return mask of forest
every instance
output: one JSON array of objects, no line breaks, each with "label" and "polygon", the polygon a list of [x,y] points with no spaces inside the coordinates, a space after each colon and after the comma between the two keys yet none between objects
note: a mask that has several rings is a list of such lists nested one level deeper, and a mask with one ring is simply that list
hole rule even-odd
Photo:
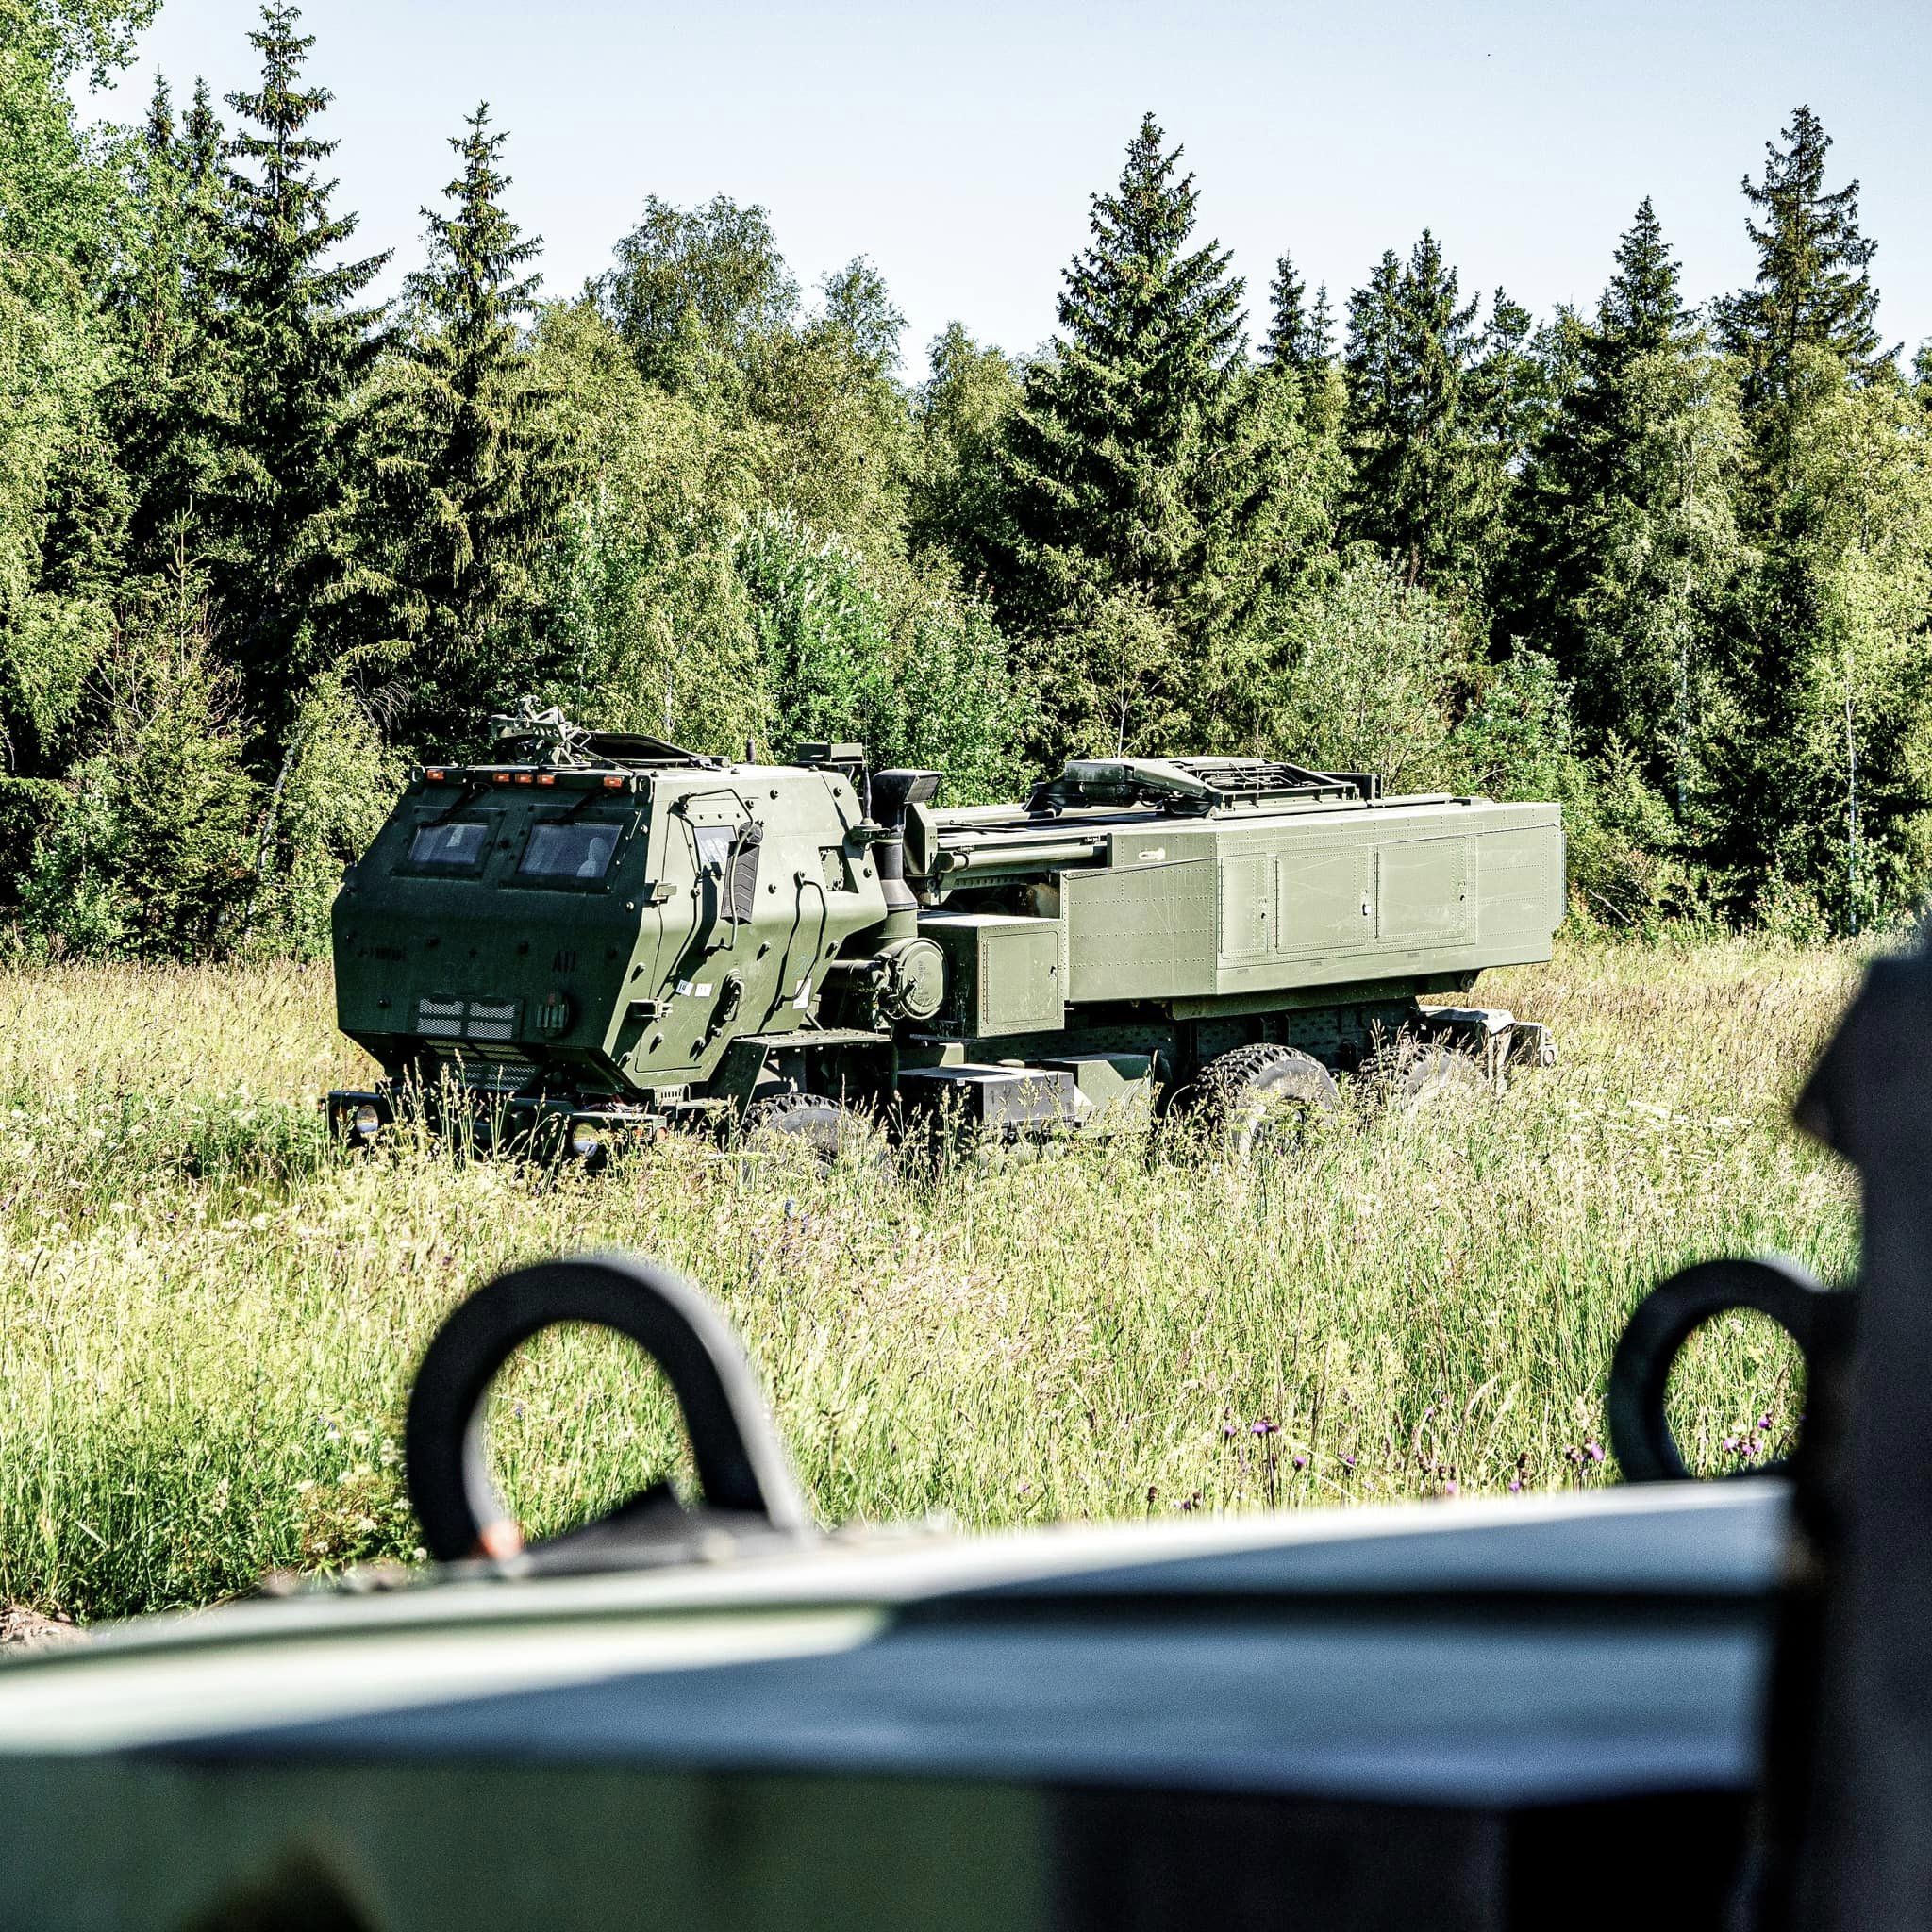
[{"label": "forest", "polygon": [[875,760],[939,767],[956,802],[997,796],[1070,753],[1244,752],[1385,774],[1391,787],[1559,799],[1568,816],[1574,917],[1620,931],[1702,924],[1810,940],[1901,920],[1932,885],[1932,359],[1880,340],[1873,241],[1818,117],[1799,105],[1741,182],[1756,278],[1700,307],[1649,197],[1636,203],[1594,306],[1544,316],[1462,286],[1446,241],[1430,231],[1372,258],[1352,291],[1307,289],[1285,207],[1280,257],[1253,287],[1202,228],[1180,135],[1125,114],[1120,177],[1092,197],[1089,245],[1065,268],[1053,339],[1017,354],[954,325],[915,346],[867,258],[802,290],[763,209],[723,197],[684,208],[647,195],[603,273],[573,295],[543,289],[540,241],[516,222],[510,140],[483,104],[452,136],[449,183],[426,183],[422,259],[364,257],[330,176],[329,93],[306,78],[312,42],[292,4],[263,6],[253,91],[158,82],[142,126],[92,123],[85,97],[125,63],[154,0],[0,0],[0,951],[16,959],[319,955],[341,867],[370,838],[412,759],[462,755],[524,694],[710,753],[784,757],[804,738],[860,738]]}]

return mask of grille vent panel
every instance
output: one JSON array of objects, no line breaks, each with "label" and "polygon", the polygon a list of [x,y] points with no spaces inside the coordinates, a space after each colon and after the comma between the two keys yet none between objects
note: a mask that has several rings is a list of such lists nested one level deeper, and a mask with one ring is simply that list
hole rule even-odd
[{"label": "grille vent panel", "polygon": [[463,999],[425,996],[419,999],[415,1031],[427,1038],[507,1043],[515,1041],[521,1002],[514,999]]},{"label": "grille vent panel", "polygon": [[534,1063],[520,1055],[480,1050],[473,1054],[458,1049],[443,1049],[437,1054],[437,1064],[468,1092],[505,1096],[516,1094],[534,1083],[538,1071]]}]

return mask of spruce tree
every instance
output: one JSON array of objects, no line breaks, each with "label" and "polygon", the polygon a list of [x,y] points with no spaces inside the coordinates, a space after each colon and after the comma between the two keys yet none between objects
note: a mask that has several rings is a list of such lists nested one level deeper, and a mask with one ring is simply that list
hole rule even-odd
[{"label": "spruce tree", "polygon": [[262,57],[261,85],[226,97],[243,124],[226,146],[227,252],[216,277],[226,374],[221,424],[222,463],[208,493],[211,564],[223,648],[240,674],[249,715],[275,739],[286,731],[306,678],[325,659],[327,614],[352,580],[349,517],[358,487],[354,408],[382,347],[380,308],[353,306],[383,268],[387,255],[342,262],[335,257],[357,230],[357,218],[330,210],[336,183],[317,172],[337,145],[308,131],[333,98],[327,90],[302,85],[302,70],[314,38],[297,33],[300,9],[286,0],[268,0],[251,41]]},{"label": "spruce tree", "polygon": [[1680,296],[1678,266],[1647,196],[1616,250],[1616,267],[1591,325],[1575,329],[1569,352],[1571,380],[1532,452],[1519,501],[1517,534],[1500,594],[1502,627],[1548,652],[1574,687],[1577,716],[1593,751],[1621,745],[1636,756],[1639,771],[1685,818],[1701,790],[1722,667],[1715,653],[1724,596],[1740,557],[1732,502],[1741,441],[1731,377]]},{"label": "spruce tree", "polygon": [[1262,354],[1271,366],[1290,369],[1304,379],[1326,371],[1334,358],[1333,322],[1325,285],[1318,288],[1312,306],[1307,302],[1307,282],[1297,275],[1291,257],[1285,253],[1277,259],[1275,279],[1271,287],[1272,321]]},{"label": "spruce tree", "polygon": [[1425,229],[1404,265],[1387,251],[1369,283],[1351,297],[1345,366],[1349,392],[1343,431],[1353,472],[1345,524],[1349,536],[1372,542],[1394,558],[1408,583],[1467,590],[1479,573],[1474,549],[1476,439],[1465,393],[1466,379],[1478,353],[1477,301],[1460,302],[1457,276],[1432,233]]},{"label": "spruce tree", "polygon": [[1241,543],[1262,507],[1241,459],[1252,393],[1246,379],[1241,279],[1228,275],[1229,253],[1213,242],[1191,248],[1198,198],[1192,175],[1176,176],[1178,158],[1150,113],[1132,141],[1116,192],[1092,197],[1091,243],[1068,268],[1058,306],[1059,336],[1031,372],[1009,428],[1006,457],[1014,537],[998,597],[1009,615],[1037,635],[1067,637],[1074,657],[1057,666],[1076,714],[1102,683],[1089,658],[1108,649],[1108,638],[1132,638],[1152,679],[1186,678],[1208,663],[1238,610]]},{"label": "spruce tree", "polygon": [[[1911,822],[1924,781],[1901,778],[1913,760],[1895,748],[1923,739],[1923,696],[1887,665],[1911,666],[1924,650],[1874,642],[1900,630],[1894,617],[1871,618],[1898,595],[1897,564],[1920,541],[1898,545],[1885,533],[1899,512],[1886,478],[1901,456],[1918,465],[1921,417],[1900,393],[1894,352],[1880,349],[1871,264],[1876,245],[1858,229],[1857,182],[1826,192],[1828,136],[1804,106],[1768,149],[1762,181],[1743,183],[1760,265],[1753,286],[1720,305],[1722,338],[1743,366],[1748,458],[1739,504],[1756,563],[1732,604],[1730,660],[1738,725],[1731,738],[1716,853],[1740,910],[1774,898],[1811,903],[1830,923],[1850,924],[1870,912],[1882,854],[1896,884],[1924,866],[1900,857],[1924,836]],[[1920,614],[1903,627],[1923,637],[1923,594],[1907,597]],[[1885,753],[1881,720],[1895,747]]]},{"label": "spruce tree", "polygon": [[507,134],[490,131],[487,103],[450,142],[463,166],[445,190],[450,210],[427,209],[428,262],[406,282],[407,321],[370,438],[379,473],[371,506],[388,581],[387,634],[409,646],[411,700],[406,728],[441,743],[476,729],[483,715],[508,705],[536,672],[528,620],[540,597],[535,567],[551,539],[575,471],[553,392],[537,375],[520,325],[537,306],[539,238],[525,236],[502,206],[509,182],[500,167]]},{"label": "spruce tree", "polygon": [[203,550],[199,515],[216,462],[223,371],[216,286],[224,240],[224,183],[221,166],[221,129],[205,82],[198,82],[189,114],[177,128],[167,84],[159,80],[132,162],[125,233],[105,302],[116,346],[115,373],[107,396],[107,415],[130,496],[127,567],[137,574],[163,573]]},{"label": "spruce tree", "polygon": [[1877,245],[1858,228],[1858,181],[1828,192],[1824,187],[1826,155],[1832,143],[1815,114],[1802,104],[1781,135],[1785,147],[1768,142],[1762,182],[1744,177],[1741,191],[1759,219],[1747,222],[1747,231],[1760,257],[1754,285],[1719,304],[1721,339],[1745,363],[1745,408],[1755,412],[1788,393],[1803,351],[1823,349],[1838,358],[1854,379],[1863,381],[1892,366],[1896,351],[1881,352],[1876,326],[1878,296],[1869,273]]}]

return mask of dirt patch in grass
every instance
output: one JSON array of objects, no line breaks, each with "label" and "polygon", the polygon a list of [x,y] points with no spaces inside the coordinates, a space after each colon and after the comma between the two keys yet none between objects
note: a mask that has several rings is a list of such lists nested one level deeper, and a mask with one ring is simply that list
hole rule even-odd
[{"label": "dirt patch in grass", "polygon": [[30,1651],[45,1649],[84,1641],[84,1633],[71,1620],[46,1616],[24,1607],[10,1606],[0,1608],[0,1655],[12,1656]]}]

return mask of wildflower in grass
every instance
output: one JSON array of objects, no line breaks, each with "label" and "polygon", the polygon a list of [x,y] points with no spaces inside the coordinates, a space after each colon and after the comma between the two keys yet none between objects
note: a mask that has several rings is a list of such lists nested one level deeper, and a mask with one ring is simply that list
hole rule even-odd
[{"label": "wildflower in grass", "polygon": [[1250,1424],[1250,1433],[1257,1437],[1264,1437],[1278,1432],[1280,1425],[1273,1421],[1264,1417]]},{"label": "wildflower in grass", "polygon": [[1291,1467],[1297,1471],[1305,1470],[1307,1465],[1307,1458],[1302,1455],[1298,1454],[1292,1456],[1291,1459]]}]

